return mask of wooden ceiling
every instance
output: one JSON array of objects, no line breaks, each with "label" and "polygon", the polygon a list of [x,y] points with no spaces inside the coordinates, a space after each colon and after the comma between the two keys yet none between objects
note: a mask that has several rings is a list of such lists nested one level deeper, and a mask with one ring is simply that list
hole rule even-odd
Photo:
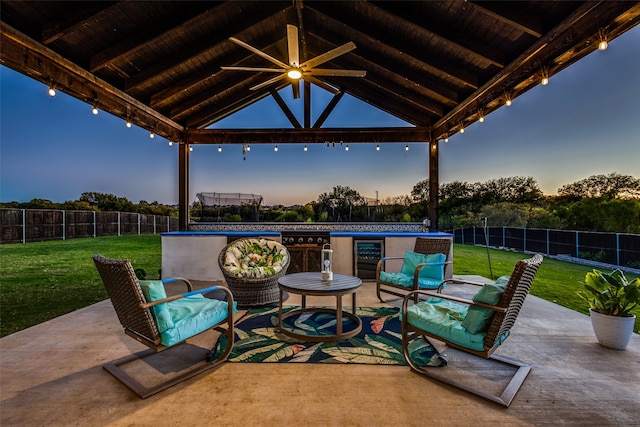
[{"label": "wooden ceiling", "polygon": [[[338,140],[358,142],[433,141],[444,138],[503,105],[507,97],[515,98],[540,82],[542,72],[553,75],[596,49],[602,33],[610,41],[640,22],[640,2],[608,1],[346,1],[20,1],[2,0],[0,13],[2,37],[0,47],[2,64],[75,97],[173,141],[200,143],[320,142]],[[357,48],[328,62],[322,68],[367,70],[365,78],[320,76],[316,77],[341,91],[312,123],[311,118],[308,85],[298,101],[305,104],[304,123],[297,123],[277,91],[289,84],[284,80],[255,91],[249,88],[273,77],[274,73],[221,70],[221,66],[275,67],[272,63],[229,40],[233,36],[287,63],[286,24],[298,26],[302,62],[351,41]],[[325,129],[321,124],[345,92],[415,126],[407,129]],[[218,130],[204,129],[225,117],[267,96],[273,96],[292,122],[291,130]]]}]

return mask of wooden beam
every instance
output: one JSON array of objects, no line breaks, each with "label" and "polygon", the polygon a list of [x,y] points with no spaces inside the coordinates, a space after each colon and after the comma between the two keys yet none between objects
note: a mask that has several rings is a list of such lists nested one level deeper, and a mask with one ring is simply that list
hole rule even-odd
[{"label": "wooden beam", "polygon": [[96,15],[107,13],[107,12],[118,13],[120,2],[115,1],[108,4],[97,2],[83,2],[80,9],[75,5],[69,9],[71,13],[48,22],[43,28],[42,33],[42,43],[46,45],[52,43],[77,29],[87,26],[92,26],[98,19]]},{"label": "wooden beam", "polygon": [[187,231],[189,222],[189,177],[190,173],[189,156],[189,144],[185,143],[180,143],[178,149],[179,153],[178,158],[178,185],[179,213],[179,231]]},{"label": "wooden beam", "polygon": [[78,99],[90,103],[97,103],[99,108],[124,119],[128,115],[133,123],[149,130],[153,128],[155,134],[177,142],[183,138],[184,127],[147,106],[141,102],[101,79],[88,72],[60,55],[3,22],[0,22],[0,30],[1,36],[0,63],[47,85],[53,80],[57,89]]},{"label": "wooden beam", "polygon": [[429,153],[429,211],[428,216],[431,223],[431,229],[435,230],[439,230],[439,147],[437,141],[430,142]]},{"label": "wooden beam", "polygon": [[305,79],[303,84],[304,90],[304,128],[311,128],[311,84],[307,81]]},{"label": "wooden beam", "polygon": [[334,96],[327,105],[314,124],[312,128],[320,128],[337,105],[338,103],[344,95],[344,93],[341,89],[341,92]]},{"label": "wooden beam", "polygon": [[297,119],[285,102],[279,94],[274,88],[270,90],[271,95],[289,120],[294,128],[300,128],[302,127]]},{"label": "wooden beam", "polygon": [[191,129],[187,131],[188,141],[193,144],[257,144],[318,143],[333,142],[356,143],[391,143],[430,142],[430,129],[425,127],[391,127],[387,128],[325,128],[319,129],[313,128],[289,129]]},{"label": "wooden beam", "polygon": [[514,12],[514,8],[509,4],[501,4],[501,2],[495,2],[490,4],[486,2],[474,2],[471,3],[475,9],[484,13],[489,16],[507,24],[519,30],[529,34],[537,38],[540,38],[544,32],[541,24],[538,19],[529,15],[526,16],[521,13]]}]

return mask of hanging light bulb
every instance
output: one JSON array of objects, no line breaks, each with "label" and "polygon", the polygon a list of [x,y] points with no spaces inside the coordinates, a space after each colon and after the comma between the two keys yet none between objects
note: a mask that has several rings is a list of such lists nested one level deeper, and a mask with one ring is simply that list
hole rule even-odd
[{"label": "hanging light bulb", "polygon": [[459,131],[462,135],[465,131],[465,129],[463,125],[461,123],[460,125],[460,129]]},{"label": "hanging light bulb", "polygon": [[482,123],[485,121],[485,118],[482,110],[479,110],[478,115],[479,116],[478,120],[481,124]]},{"label": "hanging light bulb", "polygon": [[380,151],[380,147],[378,143],[376,146],[376,151]]},{"label": "hanging light bulb", "polygon": [[304,150],[306,153],[308,150],[307,145],[304,145],[303,151]]},{"label": "hanging light bulb", "polygon": [[99,111],[97,107],[98,106],[94,104],[92,109],[92,113],[95,115],[98,115]]},{"label": "hanging light bulb", "polygon": [[408,145],[409,144],[405,145],[405,151],[409,151],[409,146]]},{"label": "hanging light bulb", "polygon": [[598,49],[602,51],[606,50],[608,48],[608,44],[607,37],[604,30],[599,30],[599,32],[600,40],[598,45]]},{"label": "hanging light bulb", "polygon": [[445,143],[448,143],[449,141],[448,137],[447,136],[444,140]]},{"label": "hanging light bulb", "polygon": [[54,97],[56,94],[56,92],[52,84],[49,88],[48,92],[49,96]]},{"label": "hanging light bulb", "polygon": [[169,140],[168,144],[170,147],[173,146],[173,141]]},{"label": "hanging light bulb", "polygon": [[246,151],[249,152],[251,149],[250,145],[247,145],[246,147]]},{"label": "hanging light bulb", "polygon": [[127,128],[131,128],[132,126],[132,124],[129,118],[130,117],[127,117],[126,124],[125,124]]},{"label": "hanging light bulb", "polygon": [[194,149],[193,146],[189,146],[189,150],[191,153]]},{"label": "hanging light bulb", "polygon": [[222,152],[222,148],[221,145],[218,145],[218,150],[217,148],[218,152]]},{"label": "hanging light bulb", "polygon": [[155,135],[153,131],[150,131],[149,137],[152,139],[155,138]]},{"label": "hanging light bulb", "polygon": [[348,143],[345,147],[345,151],[349,151],[349,146]]},{"label": "hanging light bulb", "polygon": [[278,150],[278,145],[275,145],[274,150],[276,153]]},{"label": "hanging light bulb", "polygon": [[549,81],[549,77],[548,70],[545,68],[543,68],[541,74],[542,74],[541,83],[544,86],[548,85]]},{"label": "hanging light bulb", "polygon": [[505,105],[507,106],[511,106],[512,104],[512,102],[510,94],[506,93],[508,94],[505,94]]}]

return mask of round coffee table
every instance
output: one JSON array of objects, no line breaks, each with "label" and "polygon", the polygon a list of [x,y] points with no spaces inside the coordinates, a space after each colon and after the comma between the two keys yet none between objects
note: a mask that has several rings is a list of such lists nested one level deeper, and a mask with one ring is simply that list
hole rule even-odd
[{"label": "round coffee table", "polygon": [[[361,319],[356,316],[356,291],[362,284],[361,278],[333,273],[333,281],[322,281],[320,272],[305,272],[285,275],[278,280],[278,284],[280,292],[278,329],[285,335],[304,341],[319,342],[330,342],[350,338],[358,334],[362,329]],[[336,335],[310,335],[296,332],[283,326],[283,320],[309,312],[314,313],[324,313],[336,315]],[[306,307],[306,299],[307,295],[318,296],[336,296],[336,308]],[[284,296],[287,292],[293,294],[300,294],[302,299],[301,308],[292,310],[283,314],[283,306]],[[352,294],[352,313],[342,310],[342,296]],[[342,321],[344,315],[355,323],[354,327],[344,332]]]}]

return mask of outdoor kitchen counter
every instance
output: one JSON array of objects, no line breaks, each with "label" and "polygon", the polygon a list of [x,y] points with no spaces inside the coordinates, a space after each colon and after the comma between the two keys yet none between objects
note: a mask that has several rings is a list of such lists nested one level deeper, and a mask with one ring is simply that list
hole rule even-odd
[{"label": "outdoor kitchen counter", "polygon": [[[162,278],[177,277],[184,277],[191,280],[214,281],[220,281],[224,279],[217,262],[217,258],[220,252],[227,244],[229,238],[253,237],[271,239],[282,243],[282,231],[178,231],[161,233],[162,255]],[[389,257],[402,257],[406,251],[412,251],[417,237],[440,238],[453,239],[453,234],[438,232],[382,232],[338,231],[329,233],[333,254],[334,272],[347,275],[354,275],[354,240],[384,240],[384,256]],[[400,270],[402,261],[389,261],[388,268]],[[452,252],[449,258],[453,260]]]}]

